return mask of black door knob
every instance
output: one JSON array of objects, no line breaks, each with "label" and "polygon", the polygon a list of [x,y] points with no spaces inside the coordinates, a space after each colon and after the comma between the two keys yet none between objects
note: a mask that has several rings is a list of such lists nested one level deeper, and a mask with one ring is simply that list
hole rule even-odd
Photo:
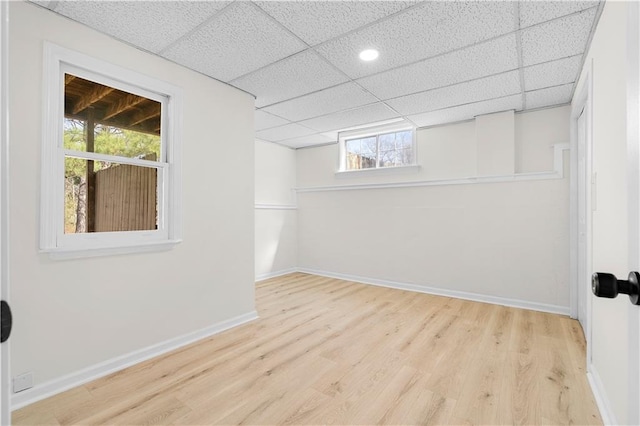
[{"label": "black door knob", "polygon": [[13,321],[11,309],[6,301],[2,300],[0,303],[0,315],[1,319],[0,334],[0,343],[4,342],[8,339],[12,329],[12,321]]},{"label": "black door knob", "polygon": [[631,303],[635,305],[640,305],[640,274],[637,272],[630,272],[627,280],[618,280],[613,274],[597,272],[592,275],[592,290],[594,295],[605,298],[615,298],[620,293],[629,295]]}]

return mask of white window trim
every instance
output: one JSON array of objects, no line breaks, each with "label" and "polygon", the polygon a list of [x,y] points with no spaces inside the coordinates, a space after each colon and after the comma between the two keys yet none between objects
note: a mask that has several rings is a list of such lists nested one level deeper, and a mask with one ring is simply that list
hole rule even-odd
[{"label": "white window trim", "polygon": [[[417,162],[417,157],[416,128],[405,122],[399,122],[384,125],[347,131],[339,133],[339,161],[336,175],[343,175],[341,176],[354,175],[388,173],[403,171],[418,171],[420,167]],[[413,163],[404,165],[361,169],[346,169],[346,141],[349,140],[403,131],[412,130]]]},{"label": "white window trim", "polygon": [[[42,133],[40,239],[40,251],[49,253],[51,258],[76,258],[120,254],[167,250],[179,243],[182,237],[181,150],[182,122],[182,90],[168,83],[45,41],[43,64],[43,84],[44,92]],[[158,168],[158,181],[161,189],[159,201],[161,225],[158,230],[146,231],[108,232],[64,235],[64,162],[65,154],[73,156],[73,151],[65,150],[63,145],[64,85],[65,68],[69,66],[83,74],[82,70],[113,87],[163,102],[162,111],[162,161],[157,162],[138,159],[127,159],[94,153],[81,153],[83,158],[101,159]]]}]

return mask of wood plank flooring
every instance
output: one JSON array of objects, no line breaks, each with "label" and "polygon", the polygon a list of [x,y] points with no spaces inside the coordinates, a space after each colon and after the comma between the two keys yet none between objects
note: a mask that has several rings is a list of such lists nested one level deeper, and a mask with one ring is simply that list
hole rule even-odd
[{"label": "wood plank flooring", "polygon": [[257,307],[260,319],[13,412],[13,424],[127,424],[256,424],[264,425],[287,424],[305,425],[316,424],[603,424],[585,376],[585,344],[578,322],[562,316],[371,286],[297,273],[257,283]]}]

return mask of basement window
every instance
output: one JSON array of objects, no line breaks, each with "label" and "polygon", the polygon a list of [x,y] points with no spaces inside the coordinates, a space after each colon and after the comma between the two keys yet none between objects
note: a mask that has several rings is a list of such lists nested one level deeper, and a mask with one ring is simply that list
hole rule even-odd
[{"label": "basement window", "polygon": [[357,130],[340,134],[340,171],[354,171],[412,166],[416,164],[415,135],[414,128],[396,124],[396,125]]},{"label": "basement window", "polygon": [[52,257],[81,257],[168,249],[180,240],[179,132],[176,126],[180,110],[180,91],[173,86],[54,45],[45,46],[45,123],[43,127],[43,159],[41,217],[41,250],[51,253]]}]

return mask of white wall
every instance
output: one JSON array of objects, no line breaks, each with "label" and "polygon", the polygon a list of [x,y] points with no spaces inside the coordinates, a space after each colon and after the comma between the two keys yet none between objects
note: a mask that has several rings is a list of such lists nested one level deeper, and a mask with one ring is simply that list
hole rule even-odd
[{"label": "white wall", "polygon": [[480,116],[475,119],[476,129],[476,151],[478,175],[482,176],[501,175],[511,174],[515,173],[515,115],[514,111],[506,111],[498,113]]},{"label": "white wall", "polygon": [[[335,274],[445,291],[457,291],[496,298],[512,299],[546,309],[566,312],[569,305],[568,270],[568,179],[561,179],[457,185],[307,192],[298,193],[298,263],[301,268]],[[418,136],[418,161],[422,167],[419,172],[395,174],[384,171],[359,176],[335,174],[338,146],[334,145],[297,151],[298,186],[302,188],[362,183],[404,182],[469,177],[478,175],[478,126],[472,121],[420,130]],[[565,106],[507,117],[494,125],[512,128],[514,155],[518,155],[518,169],[543,172],[553,170],[553,144],[569,142],[569,107]],[[505,159],[514,167],[514,158]]]},{"label": "white wall", "polygon": [[[627,243],[627,161],[626,118],[626,24],[627,4],[620,2],[606,2],[590,48],[580,80],[579,87],[584,84],[587,70],[593,64],[593,170],[597,175],[596,198],[596,209],[593,213],[593,270],[613,273],[622,279],[629,273]],[[628,298],[624,296],[613,300],[593,298],[592,313],[592,368],[601,381],[604,394],[618,423],[626,425],[628,412],[628,331],[627,326]]]},{"label": "white wall", "polygon": [[[11,183],[10,192],[11,264],[10,277],[15,324],[11,348],[12,374],[33,372],[36,386],[101,362],[252,312],[254,308],[254,173],[253,100],[249,95],[162,59],[135,49],[34,5],[21,2],[10,2],[10,145]],[[183,144],[183,189],[184,241],[172,251],[54,262],[45,254],[38,254],[39,194],[43,99],[42,78],[43,44],[46,40],[165,81],[184,89]]]},{"label": "white wall", "polygon": [[295,150],[272,143],[256,140],[255,145],[255,201],[256,205],[255,218],[255,272],[257,280],[277,275],[294,270],[297,265],[297,213],[294,189],[296,185],[296,157]]},{"label": "white wall", "polygon": [[553,169],[553,145],[568,142],[568,126],[570,111],[570,107],[566,107],[546,109],[533,112],[515,115],[515,130],[516,134],[515,145],[515,168],[517,173],[529,173]]}]

